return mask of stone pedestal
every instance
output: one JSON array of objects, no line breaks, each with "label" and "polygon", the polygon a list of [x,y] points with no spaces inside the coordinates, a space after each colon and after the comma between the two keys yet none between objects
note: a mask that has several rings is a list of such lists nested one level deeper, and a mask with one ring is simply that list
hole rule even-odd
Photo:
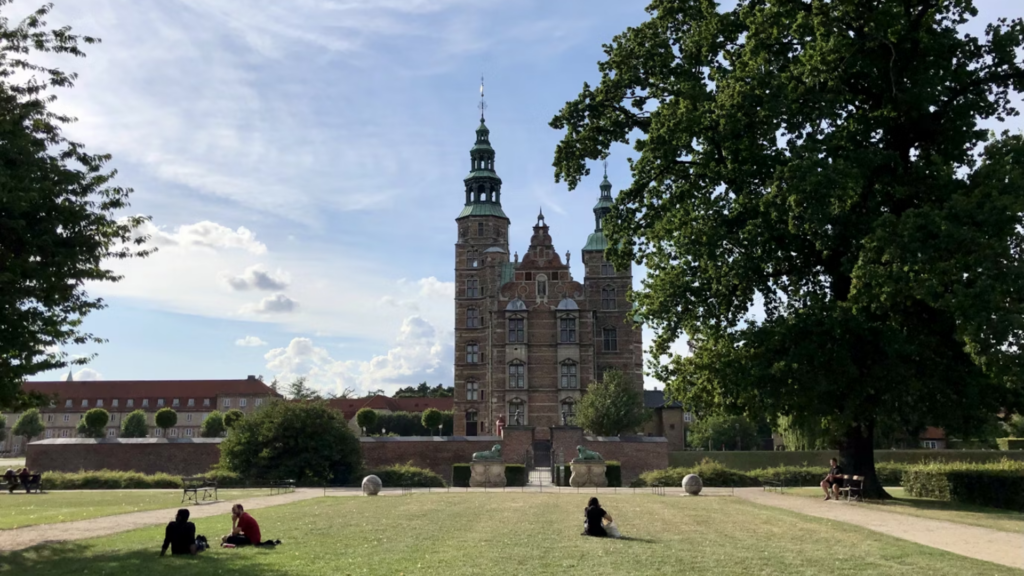
[{"label": "stone pedestal", "polygon": [[570,486],[580,488],[607,487],[606,466],[604,461],[593,460],[581,461],[574,460],[571,464],[572,474],[570,478]]},{"label": "stone pedestal", "polygon": [[479,488],[498,488],[506,486],[505,465],[502,461],[475,461],[471,463],[471,470],[470,487]]}]

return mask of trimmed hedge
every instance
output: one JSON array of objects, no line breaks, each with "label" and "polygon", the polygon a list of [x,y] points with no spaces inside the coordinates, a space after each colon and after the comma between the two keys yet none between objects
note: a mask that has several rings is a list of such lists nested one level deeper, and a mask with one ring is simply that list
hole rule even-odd
[{"label": "trimmed hedge", "polygon": [[526,486],[528,478],[528,474],[525,465],[521,464],[505,464],[505,473],[507,486]]},{"label": "trimmed hedge", "polygon": [[[764,482],[778,482],[786,486],[817,486],[828,473],[828,468],[824,467],[802,466],[782,466],[778,467],[757,469],[745,473]],[[876,463],[876,473],[882,486],[899,486],[904,472],[910,465],[888,462]]]},{"label": "trimmed hedge", "polygon": [[903,474],[903,486],[908,494],[912,496],[998,508],[1024,512],[1024,463],[1007,459],[997,463],[979,464],[957,463],[935,463],[910,467]]},{"label": "trimmed hedge", "polygon": [[682,480],[685,476],[692,473],[700,476],[702,483],[705,487],[755,487],[763,485],[757,478],[728,468],[717,462],[709,459],[704,459],[698,465],[686,468],[678,467],[646,472],[631,484],[632,487],[642,487],[655,486],[676,487],[681,486]]},{"label": "trimmed hedge", "polygon": [[455,487],[469,487],[471,476],[471,468],[470,464],[453,464],[452,473],[452,485]]},{"label": "trimmed hedge", "polygon": [[42,476],[44,489],[50,491],[54,490],[127,489],[182,489],[181,477],[162,473],[150,475],[129,471],[98,470],[100,471],[81,471],[73,473],[59,472],[45,472]]},{"label": "trimmed hedge", "polygon": [[1019,450],[1024,450],[1024,438],[998,438],[997,443],[1000,451]]},{"label": "trimmed hedge", "polygon": [[441,476],[430,470],[413,466],[411,462],[406,464],[396,464],[374,470],[364,472],[361,476],[377,475],[385,488],[417,488],[421,487],[442,488],[447,486]]},{"label": "trimmed hedge", "polygon": [[608,487],[621,487],[622,485],[621,463],[617,461],[606,461],[606,478],[608,483]]},{"label": "trimmed hedge", "polygon": [[[830,457],[838,457],[838,450],[808,451],[697,451],[669,452],[669,466],[686,468],[696,466],[702,459],[711,459],[721,463],[728,468],[744,472],[752,470],[785,466],[828,466]],[[886,462],[913,464],[925,463],[937,459],[948,461],[977,462],[997,462],[1004,458],[1024,461],[1024,451],[972,450],[941,450],[920,449],[916,450],[875,450],[875,464]]]}]

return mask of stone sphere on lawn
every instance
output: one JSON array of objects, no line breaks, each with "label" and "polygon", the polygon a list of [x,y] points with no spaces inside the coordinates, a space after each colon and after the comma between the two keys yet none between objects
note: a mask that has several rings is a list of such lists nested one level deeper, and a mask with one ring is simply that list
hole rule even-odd
[{"label": "stone sphere on lawn", "polygon": [[682,481],[682,486],[685,492],[689,495],[699,495],[702,489],[702,482],[700,477],[694,474],[687,474]]},{"label": "stone sphere on lawn", "polygon": [[362,482],[362,490],[365,496],[376,496],[382,490],[382,481],[375,475],[367,475]]}]

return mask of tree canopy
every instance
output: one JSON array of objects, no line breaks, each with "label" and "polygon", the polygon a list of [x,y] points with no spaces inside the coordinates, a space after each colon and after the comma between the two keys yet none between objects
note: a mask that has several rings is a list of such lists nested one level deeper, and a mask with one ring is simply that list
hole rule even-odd
[{"label": "tree canopy", "polygon": [[148,436],[148,427],[146,413],[140,409],[132,412],[123,418],[122,423],[120,436],[123,438],[144,438]]},{"label": "tree canopy", "polygon": [[202,423],[200,432],[202,437],[208,438],[219,437],[225,432],[227,428],[225,424],[224,417],[219,411],[213,411],[206,416]]},{"label": "tree canopy", "polygon": [[551,122],[566,133],[555,151],[555,176],[574,188],[588,172],[586,161],[606,157],[615,143],[631,144],[639,156],[629,160],[633,182],[620,193],[604,226],[612,262],[644,264],[649,274],[634,298],[642,321],[657,332],[652,355],[660,359],[684,334],[695,344],[693,355],[651,368],[677,397],[700,408],[769,418],[789,415],[797,426],[827,427],[838,438],[843,467],[868,475],[867,495],[886,496],[875,476],[871,444],[876,426],[935,425],[957,435],[982,425],[989,415],[1024,405],[1021,350],[1024,316],[1021,215],[1024,210],[1024,135],[990,132],[979,124],[1018,115],[1011,98],[1024,87],[1024,72],[1017,60],[1024,32],[1021,19],[989,23],[983,39],[961,33],[957,28],[978,14],[971,0],[741,0],[724,12],[710,0],[653,0],[649,20],[618,35],[606,47],[599,86],[587,86]]},{"label": "tree canopy", "polygon": [[154,422],[156,426],[166,431],[166,430],[174,427],[177,423],[178,417],[176,412],[171,408],[166,407],[157,411],[154,418]]},{"label": "tree canopy", "polygon": [[691,427],[690,445],[695,448],[706,448],[710,450],[754,450],[759,448],[759,442],[756,425],[744,417],[718,414],[700,418]]},{"label": "tree canopy", "polygon": [[454,396],[454,386],[445,387],[442,383],[431,388],[425,381],[415,387],[411,386],[400,388],[394,394],[394,398],[424,397],[437,398]]},{"label": "tree canopy", "polygon": [[106,427],[110,420],[110,416],[108,412],[101,408],[94,408],[87,411],[76,427],[76,433],[87,438],[102,438],[106,436]]},{"label": "tree canopy", "polygon": [[594,434],[601,436],[616,436],[622,433],[634,433],[651,417],[650,411],[644,407],[642,392],[629,381],[628,377],[618,370],[609,370],[604,373],[603,381],[591,383],[576,408],[575,417],[575,424]]},{"label": "tree canopy", "polygon": [[23,437],[27,443],[32,438],[39,436],[45,431],[45,426],[43,423],[38,409],[33,408],[23,412],[12,428],[12,435]]},{"label": "tree canopy", "polygon": [[304,402],[272,402],[237,423],[221,446],[221,466],[250,479],[291,479],[301,482],[321,482],[344,483],[361,467],[361,454],[359,441],[348,427],[341,413],[331,408],[323,401]]},{"label": "tree canopy", "polygon": [[366,431],[372,428],[377,421],[378,417],[377,411],[371,408],[364,407],[356,413],[356,422],[362,431]]},{"label": "tree canopy", "polygon": [[245,415],[241,410],[235,409],[231,409],[225,413],[223,418],[225,429],[232,429],[236,424],[244,419]]},{"label": "tree canopy", "polygon": [[[0,312],[5,320],[0,323],[0,406],[15,402],[22,382],[31,375],[89,361],[91,357],[71,358],[58,347],[68,344],[102,343],[101,339],[82,329],[82,318],[105,305],[102,299],[89,296],[84,285],[93,282],[117,282],[121,277],[103,266],[112,260],[149,255],[142,247],[147,238],[135,232],[147,219],[139,216],[114,217],[128,208],[131,189],[112,185],[117,171],[106,168],[110,155],[87,153],[84,145],[67,139],[61,129],[76,119],[49,110],[55,99],[54,90],[72,88],[78,76],[38,62],[56,62],[54,55],[85,57],[79,45],[99,42],[95,38],[73,34],[70,27],[48,30],[46,19],[52,5],[46,4],[16,24],[0,11],[0,174]],[[6,9],[11,0],[0,0],[0,10]]]},{"label": "tree canopy", "polygon": [[440,429],[443,423],[444,419],[442,412],[434,408],[429,408],[422,413],[422,423],[424,427],[430,431],[431,435],[433,435],[435,428],[440,434]]}]

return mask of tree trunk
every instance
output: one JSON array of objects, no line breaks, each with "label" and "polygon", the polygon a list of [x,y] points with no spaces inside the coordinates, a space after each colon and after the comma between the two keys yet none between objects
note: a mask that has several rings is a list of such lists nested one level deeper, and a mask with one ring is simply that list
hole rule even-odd
[{"label": "tree trunk", "polygon": [[839,463],[845,474],[854,475],[861,475],[865,477],[863,497],[867,499],[891,499],[890,495],[885,491],[878,479],[875,467],[873,442],[874,430],[873,423],[853,425],[846,432],[839,451]]}]

